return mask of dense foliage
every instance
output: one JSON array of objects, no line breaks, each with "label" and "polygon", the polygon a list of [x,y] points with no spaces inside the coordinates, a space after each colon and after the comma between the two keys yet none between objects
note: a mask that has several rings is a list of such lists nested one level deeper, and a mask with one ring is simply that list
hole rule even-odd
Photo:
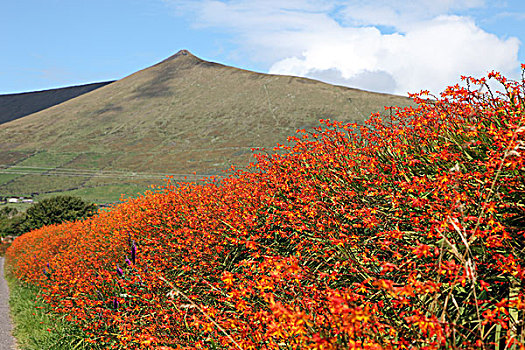
[{"label": "dense foliage", "polygon": [[32,205],[24,212],[11,207],[4,207],[0,209],[0,235],[3,236],[11,235],[16,236],[21,234],[47,225],[58,224],[67,221],[73,221],[90,217],[96,214],[98,210],[96,205],[88,202],[79,197],[69,196],[55,196],[43,200]]},{"label": "dense foliage", "polygon": [[72,221],[93,216],[97,211],[96,205],[85,201],[81,197],[67,196],[57,196],[45,199],[33,205],[27,210],[24,222],[24,225],[27,230],[33,230],[47,225],[58,224],[67,221]]},{"label": "dense foliage", "polygon": [[163,350],[179,348],[299,349],[380,348],[463,348],[524,347],[525,275],[525,185],[524,140],[525,81],[511,82],[494,72],[488,76],[500,82],[502,92],[487,91],[485,80],[466,79],[469,89],[457,86],[447,89],[439,99],[424,99],[424,93],[414,96],[418,107],[394,110],[389,121],[373,115],[364,126],[325,121],[324,129],[296,138],[293,148],[281,146],[281,155],[260,156],[249,172],[239,171],[224,180],[200,185],[191,184],[169,185],[162,191],[152,192],[85,221],[41,228],[17,238],[7,253],[8,263],[19,278],[40,287],[49,305],[85,330],[86,340],[101,348],[149,348]]},{"label": "dense foliage", "polygon": [[3,236],[11,235],[15,236],[24,233],[24,229],[23,224],[25,217],[24,213],[20,212],[15,208],[5,206],[2,208],[0,208],[0,235]]}]

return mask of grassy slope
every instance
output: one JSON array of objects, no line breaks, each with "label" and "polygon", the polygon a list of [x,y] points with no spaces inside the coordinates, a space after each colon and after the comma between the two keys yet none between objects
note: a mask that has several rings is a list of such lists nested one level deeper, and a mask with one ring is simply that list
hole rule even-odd
[{"label": "grassy slope", "polygon": [[[219,174],[233,164],[241,167],[251,161],[251,147],[271,147],[283,142],[298,129],[316,127],[320,118],[332,118],[344,121],[361,121],[371,113],[380,110],[386,105],[408,105],[410,100],[403,97],[367,92],[296,77],[261,74],[204,61],[183,50],[165,61],[113,83],[69,101],[15,121],[0,125],[0,148],[5,151],[0,154],[0,171],[8,165],[24,165],[6,178],[0,177],[0,195],[40,193],[99,186],[130,185],[134,190],[139,186],[162,182],[160,174],[186,174]],[[79,176],[54,176],[53,168],[96,171],[121,171],[120,175],[96,176],[90,174]],[[42,175],[28,174],[28,167],[46,167],[38,170]]]}]

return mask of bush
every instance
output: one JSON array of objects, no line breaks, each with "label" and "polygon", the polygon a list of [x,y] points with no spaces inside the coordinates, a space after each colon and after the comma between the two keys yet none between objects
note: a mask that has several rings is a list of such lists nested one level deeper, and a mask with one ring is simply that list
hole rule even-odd
[{"label": "bush", "polygon": [[27,209],[24,224],[25,231],[36,229],[47,225],[58,224],[67,221],[73,221],[93,216],[97,211],[96,205],[85,201],[78,197],[68,196],[55,196],[41,201],[33,205]]},{"label": "bush", "polygon": [[4,207],[0,209],[0,235],[3,237],[10,235],[15,236],[19,235],[23,233],[25,228],[24,229],[25,214],[19,211],[15,208],[8,207]]}]

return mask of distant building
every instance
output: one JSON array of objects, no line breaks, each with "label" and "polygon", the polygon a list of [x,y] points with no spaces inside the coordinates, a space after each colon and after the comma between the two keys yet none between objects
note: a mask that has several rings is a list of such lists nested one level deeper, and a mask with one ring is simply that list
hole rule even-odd
[{"label": "distant building", "polygon": [[7,198],[7,203],[33,203],[34,201],[34,200],[30,198],[20,197],[10,197],[12,198]]}]

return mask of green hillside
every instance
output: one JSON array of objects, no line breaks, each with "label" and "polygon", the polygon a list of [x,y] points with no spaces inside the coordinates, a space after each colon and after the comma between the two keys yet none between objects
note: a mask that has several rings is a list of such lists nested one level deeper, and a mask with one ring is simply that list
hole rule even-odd
[{"label": "green hillside", "polygon": [[307,129],[318,125],[321,118],[331,118],[343,121],[363,121],[370,113],[383,110],[383,106],[406,105],[412,103],[408,98],[369,92],[327,84],[309,79],[256,73],[202,60],[183,50],[166,60],[113,83],[37,113],[0,125],[0,196],[62,193],[80,193],[89,199],[101,202],[117,200],[121,192],[134,193],[152,183],[162,183],[168,173],[181,180],[187,177],[193,180],[209,174],[220,174],[232,165],[243,166],[252,160],[252,147],[270,148],[283,142],[298,129]]}]

